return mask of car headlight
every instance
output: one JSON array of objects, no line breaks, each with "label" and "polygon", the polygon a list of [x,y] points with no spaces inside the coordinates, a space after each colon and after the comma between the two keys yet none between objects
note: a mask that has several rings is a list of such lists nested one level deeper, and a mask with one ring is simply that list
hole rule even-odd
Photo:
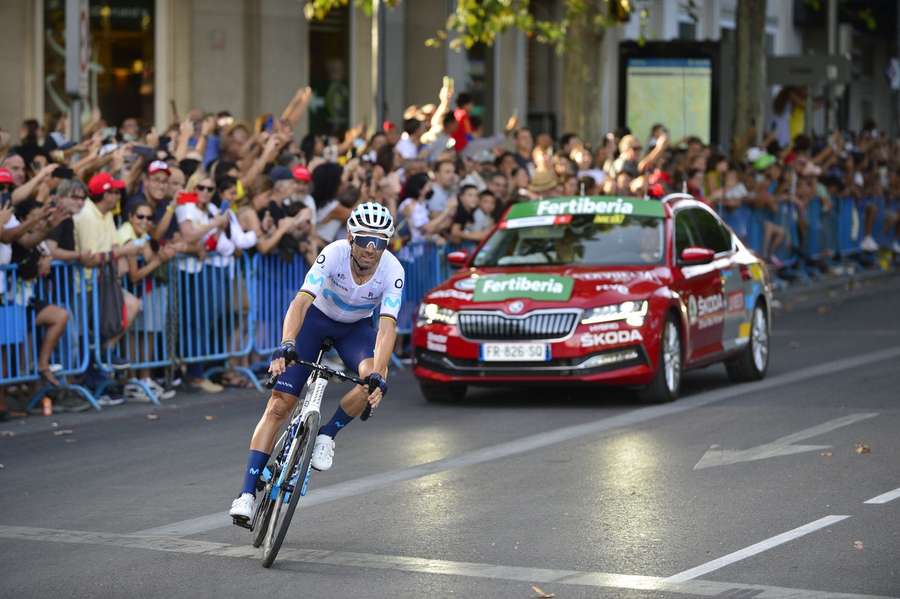
[{"label": "car headlight", "polygon": [[634,326],[642,326],[648,307],[648,302],[644,300],[639,301],[626,301],[619,304],[608,305],[586,310],[580,323],[586,325],[598,323],[611,322],[625,320],[627,324]]},{"label": "car headlight", "polygon": [[419,307],[418,316],[419,324],[430,324],[434,322],[450,325],[454,325],[458,323],[457,312],[448,308],[445,308],[432,303],[422,303]]}]

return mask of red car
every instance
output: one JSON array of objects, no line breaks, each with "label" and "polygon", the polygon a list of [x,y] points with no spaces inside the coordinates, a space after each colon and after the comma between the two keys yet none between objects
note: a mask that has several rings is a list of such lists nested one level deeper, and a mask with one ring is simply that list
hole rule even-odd
[{"label": "red car", "polygon": [[461,271],[426,295],[419,307],[413,335],[415,372],[426,400],[461,399],[469,386],[510,386],[516,384],[598,384],[637,387],[648,401],[669,401],[678,397],[683,371],[724,361],[729,375],[735,381],[758,380],[766,374],[769,356],[771,287],[765,266],[709,207],[685,194],[671,194],[661,201],[613,197],[560,197],[512,205],[492,232],[473,253],[455,252],[448,257]]}]

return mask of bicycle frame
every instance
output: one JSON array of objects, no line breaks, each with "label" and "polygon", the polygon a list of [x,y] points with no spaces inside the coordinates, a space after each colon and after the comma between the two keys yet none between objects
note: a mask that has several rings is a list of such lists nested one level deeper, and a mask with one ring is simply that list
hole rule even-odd
[{"label": "bicycle frame", "polygon": [[[272,454],[277,456],[273,464],[276,472],[267,472],[268,468],[264,469],[263,488],[271,483],[271,487],[268,492],[268,500],[274,502],[286,485],[301,473],[287,472],[283,465],[290,462],[291,454],[299,443],[301,427],[305,427],[311,414],[321,414],[321,406],[326,388],[331,378],[335,377],[359,384],[366,383],[357,377],[333,370],[321,364],[322,359],[330,344],[326,344],[319,352],[315,363],[300,362],[312,369],[306,385],[307,390],[303,400],[295,405],[288,425],[274,444]],[[306,471],[300,491],[301,496],[306,496],[310,473]],[[249,527],[252,532],[259,523],[254,517]],[[367,409],[362,419],[367,418],[371,411]],[[277,475],[277,480],[271,481],[272,475]],[[291,496],[292,490],[287,493],[286,500]]]}]

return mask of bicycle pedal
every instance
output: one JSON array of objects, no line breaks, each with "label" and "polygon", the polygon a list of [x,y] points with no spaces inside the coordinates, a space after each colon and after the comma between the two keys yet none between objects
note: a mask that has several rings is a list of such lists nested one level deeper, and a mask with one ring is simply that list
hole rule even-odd
[{"label": "bicycle pedal", "polygon": [[233,523],[234,525],[245,528],[249,530],[253,530],[252,529],[249,519],[236,517],[232,517]]}]

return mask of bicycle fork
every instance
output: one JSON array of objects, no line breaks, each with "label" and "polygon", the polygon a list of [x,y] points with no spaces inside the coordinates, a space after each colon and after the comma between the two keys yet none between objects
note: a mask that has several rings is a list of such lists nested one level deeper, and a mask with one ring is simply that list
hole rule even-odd
[{"label": "bicycle fork", "polygon": [[[315,377],[311,387],[305,397],[298,420],[302,425],[303,429],[290,437],[291,443],[282,463],[290,463],[292,452],[299,451],[301,435],[314,435],[319,431],[306,430],[310,414],[319,412],[324,394],[328,381],[323,377]],[[281,470],[277,483],[272,488],[271,496],[274,501],[282,488],[286,490],[285,502],[289,500],[290,494],[294,489],[301,473],[295,472],[287,472],[287,468]],[[311,470],[310,466],[303,475],[303,482],[300,490],[301,496],[306,496]],[[315,442],[312,436],[309,442]]]}]

